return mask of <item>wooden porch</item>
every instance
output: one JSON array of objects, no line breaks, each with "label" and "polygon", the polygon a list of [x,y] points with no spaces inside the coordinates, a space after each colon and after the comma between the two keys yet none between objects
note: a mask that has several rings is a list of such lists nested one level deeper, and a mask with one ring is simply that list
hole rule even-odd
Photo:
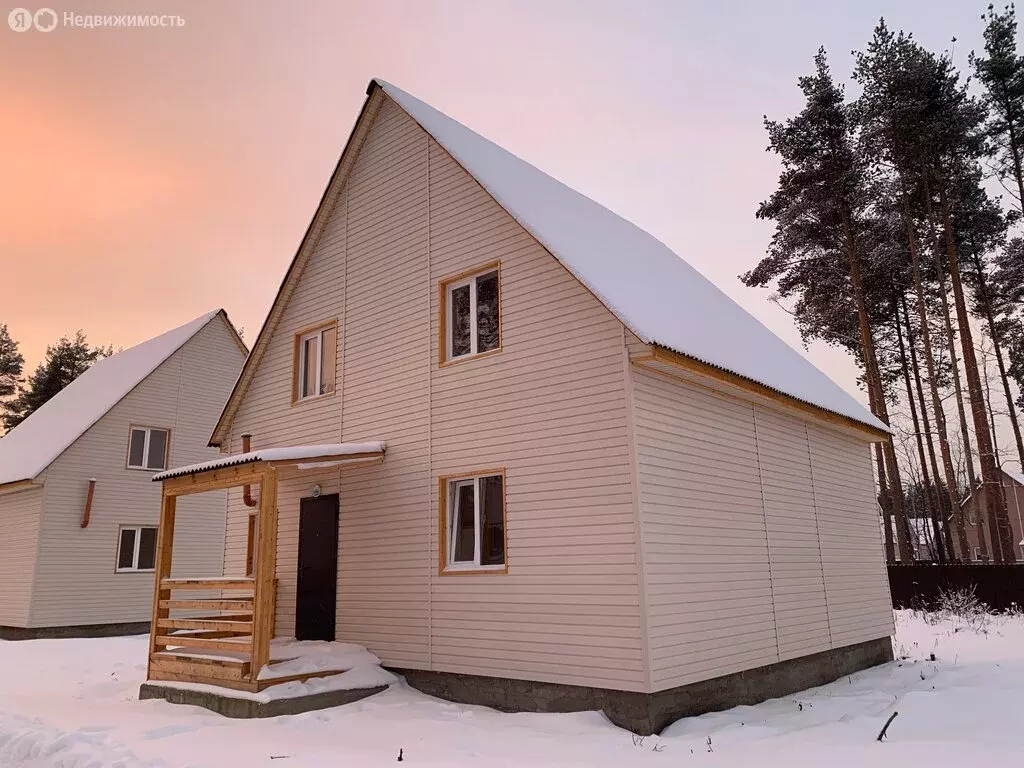
[{"label": "wooden porch", "polygon": [[[314,446],[253,452],[160,473],[153,478],[163,484],[154,578],[154,593],[146,680],[199,683],[252,692],[284,682],[338,674],[346,670],[321,670],[304,674],[275,675],[273,665],[290,659],[272,658],[271,645],[275,627],[278,469],[286,465],[300,470],[342,465],[374,463],[383,460],[384,443]],[[258,489],[258,506],[255,518],[253,550],[254,572],[250,577],[171,578],[177,498],[187,495],[243,487]]]}]

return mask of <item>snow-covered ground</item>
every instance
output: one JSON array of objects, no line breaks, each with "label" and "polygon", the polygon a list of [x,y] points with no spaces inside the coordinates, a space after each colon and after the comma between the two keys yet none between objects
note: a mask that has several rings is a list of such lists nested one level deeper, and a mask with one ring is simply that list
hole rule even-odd
[{"label": "snow-covered ground", "polygon": [[[1024,748],[1024,618],[991,618],[981,628],[956,620],[927,621],[906,611],[897,613],[896,651],[906,660],[863,672],[821,688],[757,705],[680,721],[660,736],[638,740],[594,712],[565,715],[507,714],[435,700],[401,685],[346,707],[269,720],[232,721],[200,709],[135,698],[144,675],[145,637],[129,638],[0,642],[0,766],[80,768],[158,766],[265,766],[305,768],[393,765],[402,749],[404,761],[415,766],[600,766],[810,766],[831,768],[930,765],[1019,764]],[[883,744],[874,739],[893,709],[899,711]]]}]

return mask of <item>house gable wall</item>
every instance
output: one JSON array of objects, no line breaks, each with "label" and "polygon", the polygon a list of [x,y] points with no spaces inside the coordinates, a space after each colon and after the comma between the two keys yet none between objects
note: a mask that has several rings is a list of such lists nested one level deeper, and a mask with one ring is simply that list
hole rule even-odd
[{"label": "house gable wall", "polygon": [[[218,452],[207,447],[209,432],[240,369],[244,355],[223,318],[217,316],[101,418],[49,466],[43,491],[43,515],[31,620],[31,627],[146,621],[151,615],[152,573],[115,573],[119,525],[158,525],[161,487],[151,481],[152,472],[125,469],[130,425],[142,425],[171,429],[169,467],[215,458]],[[175,573],[188,576],[218,575],[222,572],[223,528],[226,500],[223,493],[192,496],[179,503],[175,539]],[[80,527],[90,478],[97,479],[88,528]]]},{"label": "house gable wall", "polygon": [[[635,521],[628,442],[623,326],[394,103],[386,99],[352,169],[230,426],[230,449],[237,452],[241,433],[252,433],[254,447],[334,441],[386,440],[386,461],[377,467],[308,473],[283,472],[279,492],[277,635],[293,634],[299,500],[317,483],[323,493],[340,492],[338,639],[363,644],[393,666],[635,690],[645,688]],[[500,466],[506,472],[508,574],[438,575],[438,476]],[[438,367],[438,287],[441,279],[497,260],[501,262],[502,352],[485,358]],[[294,335],[301,328],[332,318],[339,319],[337,394],[293,407],[290,395]],[[224,561],[229,574],[244,570],[247,510],[232,492]]]}]

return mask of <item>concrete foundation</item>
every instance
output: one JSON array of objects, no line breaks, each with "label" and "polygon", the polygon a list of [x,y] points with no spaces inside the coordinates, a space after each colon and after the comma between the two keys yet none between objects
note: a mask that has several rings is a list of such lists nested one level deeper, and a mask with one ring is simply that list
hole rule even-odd
[{"label": "concrete foundation", "polygon": [[0,640],[17,640],[103,637],[148,634],[150,630],[150,621],[140,622],[116,623],[47,627],[27,628],[0,626]]},{"label": "concrete foundation", "polygon": [[886,637],[653,693],[644,693],[490,677],[405,669],[391,670],[404,676],[410,685],[430,695],[457,702],[487,706],[504,711],[564,712],[600,710],[616,725],[642,735],[654,735],[679,718],[756,703],[822,685],[857,671],[894,660],[891,639]]},{"label": "concrete foundation", "polygon": [[351,703],[386,690],[387,686],[349,690],[330,691],[291,698],[280,699],[264,702],[249,698],[239,697],[226,688],[223,693],[172,687],[155,682],[141,684],[139,699],[163,699],[171,703],[199,706],[230,718],[263,718],[297,714]]}]

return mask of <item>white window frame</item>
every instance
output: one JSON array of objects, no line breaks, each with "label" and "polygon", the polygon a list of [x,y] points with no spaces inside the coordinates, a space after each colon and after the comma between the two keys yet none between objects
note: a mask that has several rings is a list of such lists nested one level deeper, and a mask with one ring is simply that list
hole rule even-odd
[{"label": "white window frame", "polygon": [[[299,348],[297,402],[323,396],[323,357],[324,333],[328,328],[324,327],[303,335],[299,338]],[[316,376],[316,385],[313,389],[311,394],[303,395],[306,371],[306,341],[316,339],[316,362],[315,366]]]},{"label": "white window frame", "polygon": [[[151,472],[159,472],[167,469],[170,446],[170,430],[166,428],[132,425],[130,429],[126,462],[126,469],[139,470]],[[163,466],[155,469],[146,465],[149,453],[151,434],[153,431],[160,431],[166,433],[165,447],[163,459]],[[142,465],[135,465],[131,464],[131,446],[133,434],[137,431],[144,432],[145,436],[144,440],[142,461]]]},{"label": "white window frame", "polygon": [[[502,477],[502,525],[507,525],[504,494],[505,477],[502,473],[494,472],[473,476],[447,479],[446,484],[447,501],[446,510],[447,555],[445,572],[470,571],[505,571],[507,567],[507,550],[503,555],[504,562],[499,564],[481,565],[481,525],[482,521],[481,482],[484,478],[498,476]],[[456,528],[455,524],[458,512],[457,504],[459,496],[458,489],[472,484],[474,491],[474,519],[473,532],[474,538],[472,562],[454,560],[456,538],[455,534]]]},{"label": "white window frame", "polygon": [[973,548],[973,558],[976,562],[981,560],[981,548],[977,546]]},{"label": "white window frame", "polygon": [[[456,280],[446,284],[446,315],[445,319],[446,335],[446,361],[452,361],[466,359],[477,355],[495,352],[501,349],[500,310],[501,305],[500,286],[500,265],[492,265],[462,279]],[[494,273],[498,281],[499,343],[497,348],[481,353],[478,349],[477,304],[477,279]],[[453,316],[454,307],[453,296],[454,291],[467,286],[470,290],[470,351],[457,356],[453,354],[453,331],[454,327]]]},{"label": "white window frame", "polygon": [[[138,568],[139,557],[141,541],[141,531],[145,529],[152,529],[158,533],[157,526],[119,526],[117,540],[117,550],[115,556],[115,572],[119,573],[134,572],[155,572],[155,562],[158,551],[154,553],[154,568]],[[118,567],[120,560],[122,533],[126,530],[132,530],[135,532],[134,541],[134,549],[131,567]]]}]

